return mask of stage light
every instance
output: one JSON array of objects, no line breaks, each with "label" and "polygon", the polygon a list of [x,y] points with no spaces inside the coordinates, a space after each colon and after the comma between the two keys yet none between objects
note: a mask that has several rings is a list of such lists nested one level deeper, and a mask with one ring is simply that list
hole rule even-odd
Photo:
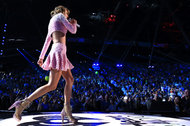
[{"label": "stage light", "polygon": [[94,63],[93,66],[99,66],[99,63]]},{"label": "stage light", "polygon": [[24,49],[22,49],[24,52],[34,60],[36,60],[36,58],[34,57],[28,52]]},{"label": "stage light", "polygon": [[110,15],[111,18],[116,18],[116,15]]},{"label": "stage light", "polygon": [[153,66],[149,65],[148,68],[150,69],[154,69],[154,66],[152,65]]},{"label": "stage light", "polygon": [[95,21],[100,22],[104,19],[104,14],[101,13],[103,12],[100,12],[96,13],[91,13],[89,16],[90,19]]},{"label": "stage light", "polygon": [[78,38],[78,42],[85,42],[85,39],[83,38]]},{"label": "stage light", "polygon": [[22,53],[17,47],[18,52],[30,63],[32,67],[37,68],[37,66],[29,60],[30,59],[23,54],[25,53]]},{"label": "stage light", "polygon": [[4,35],[3,38],[4,39],[5,39]]},{"label": "stage light", "polygon": [[41,52],[37,49],[36,50],[37,52]]},{"label": "stage light", "polygon": [[6,32],[6,30],[3,31]]},{"label": "stage light", "polygon": [[4,40],[1,41],[4,42]]},{"label": "stage light", "polygon": [[111,22],[113,20],[110,18],[108,18],[108,21]]},{"label": "stage light", "polygon": [[93,63],[92,68],[95,70],[100,70],[100,68],[99,63]]},{"label": "stage light", "polygon": [[117,64],[116,67],[120,68],[124,65],[121,64]]},{"label": "stage light", "polygon": [[114,22],[116,21],[116,15],[111,14],[108,18],[105,19],[105,23],[111,22],[109,23]]},{"label": "stage light", "polygon": [[7,24],[4,25],[7,26]]},{"label": "stage light", "polygon": [[1,44],[4,45],[4,43]]}]

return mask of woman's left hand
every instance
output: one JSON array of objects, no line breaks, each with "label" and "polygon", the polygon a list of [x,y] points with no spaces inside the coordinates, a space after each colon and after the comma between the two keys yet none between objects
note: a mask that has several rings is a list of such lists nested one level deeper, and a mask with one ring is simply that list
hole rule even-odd
[{"label": "woman's left hand", "polygon": [[43,65],[43,59],[39,59],[37,63],[40,67]]}]

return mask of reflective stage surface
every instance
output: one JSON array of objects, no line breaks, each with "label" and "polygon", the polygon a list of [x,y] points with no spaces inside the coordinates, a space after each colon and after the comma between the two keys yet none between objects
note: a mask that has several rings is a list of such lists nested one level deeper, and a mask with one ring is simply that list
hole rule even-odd
[{"label": "reflective stage surface", "polygon": [[[77,126],[126,126],[175,126],[190,126],[190,119],[188,118],[176,118],[164,117],[153,115],[141,115],[130,113],[101,113],[91,112],[89,113],[73,113],[73,116],[78,119],[78,123],[74,125]],[[61,117],[59,112],[50,112],[46,113],[41,113],[30,115],[23,115],[22,117],[22,121],[18,122],[12,118],[1,119],[0,122],[0,126],[71,126],[75,124],[73,124],[68,122],[67,118],[65,118],[64,123],[65,124],[62,124]]]}]

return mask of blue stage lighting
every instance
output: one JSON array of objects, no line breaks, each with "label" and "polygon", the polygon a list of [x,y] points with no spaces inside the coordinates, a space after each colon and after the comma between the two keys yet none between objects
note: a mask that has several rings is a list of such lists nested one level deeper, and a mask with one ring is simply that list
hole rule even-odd
[{"label": "blue stage lighting", "polygon": [[28,52],[24,49],[23,50],[24,52],[34,60],[36,60],[36,58],[34,57]]},{"label": "blue stage lighting", "polygon": [[150,69],[154,69],[154,66],[153,65],[149,65],[148,68]]},{"label": "blue stage lighting", "polygon": [[93,67],[94,70],[100,70],[100,68],[99,63],[93,63],[92,67]]},{"label": "blue stage lighting", "polygon": [[121,64],[117,64],[116,67],[119,67],[117,68],[124,66]]},{"label": "blue stage lighting", "polygon": [[[41,53],[41,50],[40,52],[37,48],[36,51]],[[45,54],[45,56],[48,56],[48,54]]]},{"label": "blue stage lighting", "polygon": [[17,49],[22,56],[31,64],[31,66],[36,68],[37,66],[30,61],[18,48]]},{"label": "blue stage lighting", "polygon": [[78,42],[85,42],[85,39],[84,38],[80,38],[79,37]]}]

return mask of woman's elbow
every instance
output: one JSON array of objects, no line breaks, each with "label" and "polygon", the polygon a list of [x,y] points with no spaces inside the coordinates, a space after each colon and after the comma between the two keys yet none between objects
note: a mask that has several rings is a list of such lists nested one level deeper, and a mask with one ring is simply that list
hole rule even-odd
[{"label": "woman's elbow", "polygon": [[76,31],[71,31],[72,34],[76,34],[77,31],[75,30]]}]

